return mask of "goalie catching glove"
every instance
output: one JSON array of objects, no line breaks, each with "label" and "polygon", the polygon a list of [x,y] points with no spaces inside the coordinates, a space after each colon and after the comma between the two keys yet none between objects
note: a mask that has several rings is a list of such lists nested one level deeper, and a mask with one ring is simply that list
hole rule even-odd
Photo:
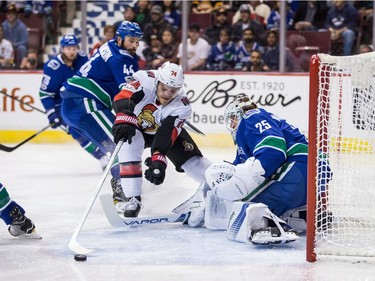
[{"label": "goalie catching glove", "polygon": [[205,176],[208,184],[218,197],[226,200],[233,201],[240,200],[253,192],[265,180],[264,176],[265,172],[259,160],[252,157],[243,163],[236,166],[226,162],[216,163],[212,164],[205,172]]},{"label": "goalie catching glove", "polygon": [[165,173],[167,165],[167,157],[161,154],[157,153],[149,157],[145,160],[145,164],[149,167],[145,172],[145,178],[152,183],[156,185],[162,184],[165,178]]},{"label": "goalie catching glove", "polygon": [[117,144],[122,138],[124,142],[132,143],[132,138],[135,137],[137,124],[138,124],[137,119],[134,113],[128,111],[124,113],[122,112],[117,113],[116,116],[114,124],[112,128],[112,132],[114,136],[114,142]]}]

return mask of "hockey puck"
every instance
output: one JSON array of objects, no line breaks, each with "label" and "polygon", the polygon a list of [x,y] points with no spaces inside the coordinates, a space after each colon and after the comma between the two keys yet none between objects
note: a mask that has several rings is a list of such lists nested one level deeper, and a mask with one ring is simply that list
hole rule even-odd
[{"label": "hockey puck", "polygon": [[74,260],[79,261],[85,261],[87,260],[87,256],[83,254],[75,254],[74,256]]}]

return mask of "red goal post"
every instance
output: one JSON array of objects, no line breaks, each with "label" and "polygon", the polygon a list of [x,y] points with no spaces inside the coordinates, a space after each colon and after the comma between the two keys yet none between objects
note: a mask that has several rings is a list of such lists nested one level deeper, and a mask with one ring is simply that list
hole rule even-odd
[{"label": "red goal post", "polygon": [[375,261],[375,113],[375,53],[370,53],[353,56],[339,57],[322,54],[313,55],[310,62],[309,132],[308,133],[309,145],[308,168],[308,202],[306,244],[306,260],[311,262],[322,259],[356,260]]}]

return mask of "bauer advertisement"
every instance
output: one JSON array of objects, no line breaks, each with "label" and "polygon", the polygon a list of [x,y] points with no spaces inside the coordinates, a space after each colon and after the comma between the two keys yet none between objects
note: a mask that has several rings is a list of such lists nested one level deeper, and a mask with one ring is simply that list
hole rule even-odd
[{"label": "bauer advertisement", "polygon": [[[199,73],[199,74],[185,74],[185,89],[193,109],[190,122],[207,134],[222,133],[226,132],[223,113],[226,107],[236,94],[246,93],[260,106],[287,120],[293,125],[301,129],[302,133],[307,133],[308,115],[308,75],[289,75],[238,73]],[[42,73],[6,72],[0,74],[0,90],[8,95],[0,94],[0,130],[38,130],[49,123],[45,115],[29,107],[23,103],[28,103],[37,108],[44,110],[40,102],[38,92]]]}]

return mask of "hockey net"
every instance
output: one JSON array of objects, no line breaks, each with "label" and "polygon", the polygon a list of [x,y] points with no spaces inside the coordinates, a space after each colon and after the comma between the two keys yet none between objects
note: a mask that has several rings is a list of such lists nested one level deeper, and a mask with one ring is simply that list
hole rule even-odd
[{"label": "hockey net", "polygon": [[322,54],[313,56],[310,63],[310,97],[309,130],[308,212],[307,243],[307,261],[313,261],[323,259],[334,259],[375,261],[375,57],[373,53],[352,56],[338,57]]}]

